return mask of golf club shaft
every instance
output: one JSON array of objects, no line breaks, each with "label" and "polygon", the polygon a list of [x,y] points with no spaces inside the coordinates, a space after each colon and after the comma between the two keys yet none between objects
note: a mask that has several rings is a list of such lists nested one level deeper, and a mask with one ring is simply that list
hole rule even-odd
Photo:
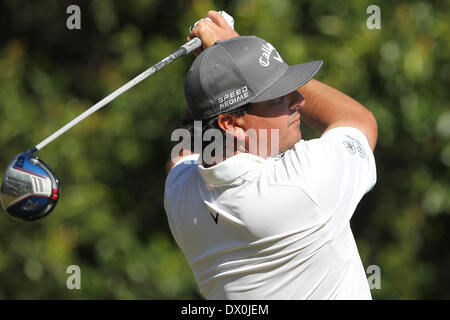
[{"label": "golf club shaft", "polygon": [[202,45],[200,38],[195,38],[181,46],[178,50],[173,53],[156,64],[140,74],[130,81],[91,107],[80,115],[71,121],[47,138],[29,150],[32,154],[40,150],[48,144],[73,127],[83,120],[91,115],[122,94],[142,81],[180,57],[190,53]]}]

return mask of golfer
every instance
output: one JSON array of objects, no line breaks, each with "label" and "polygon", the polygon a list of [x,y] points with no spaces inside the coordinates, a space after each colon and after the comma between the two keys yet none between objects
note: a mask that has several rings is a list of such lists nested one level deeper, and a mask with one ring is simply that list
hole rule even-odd
[{"label": "golfer", "polygon": [[[373,153],[377,138],[377,124],[373,114],[356,101],[337,90],[313,78],[322,65],[321,60],[289,66],[278,51],[268,42],[256,36],[239,36],[216,11],[210,11],[207,16],[212,20],[203,19],[192,29],[190,37],[201,37],[205,49],[196,58],[188,72],[185,82],[188,122],[202,122],[201,131],[217,129],[234,143],[230,153],[228,144],[223,142],[224,152],[216,148],[212,158],[206,155],[209,141],[203,141],[201,152],[184,149],[171,162],[165,188],[165,209],[173,236],[187,259],[202,294],[206,299],[372,299],[365,272],[350,225],[350,220],[360,200],[376,184],[376,167]],[[321,132],[320,139],[302,140],[300,121]],[[256,141],[257,148],[250,146]]]}]

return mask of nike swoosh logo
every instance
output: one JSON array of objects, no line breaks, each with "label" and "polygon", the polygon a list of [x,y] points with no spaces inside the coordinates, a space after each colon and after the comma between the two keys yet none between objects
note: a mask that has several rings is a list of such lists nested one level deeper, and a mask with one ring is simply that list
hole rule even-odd
[{"label": "nike swoosh logo", "polygon": [[215,222],[215,224],[218,224],[218,220],[219,214],[217,213],[215,217],[211,212],[209,212],[211,216]]}]

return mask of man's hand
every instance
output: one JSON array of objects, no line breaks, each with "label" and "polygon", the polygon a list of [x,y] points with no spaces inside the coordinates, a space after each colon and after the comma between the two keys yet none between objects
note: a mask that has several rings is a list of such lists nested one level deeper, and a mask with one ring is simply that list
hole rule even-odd
[{"label": "man's hand", "polygon": [[234,29],[230,27],[225,19],[219,12],[213,10],[209,10],[207,15],[212,21],[205,19],[200,20],[195,27],[191,31],[191,35],[186,39],[189,41],[195,37],[199,37],[202,41],[203,45],[202,47],[194,51],[194,55],[198,55],[205,49],[213,45],[216,41],[220,40],[224,40],[240,36]]}]

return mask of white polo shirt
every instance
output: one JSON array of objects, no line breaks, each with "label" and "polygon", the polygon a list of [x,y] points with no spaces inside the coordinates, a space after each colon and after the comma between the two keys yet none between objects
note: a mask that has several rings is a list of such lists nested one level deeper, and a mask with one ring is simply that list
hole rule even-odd
[{"label": "white polo shirt", "polygon": [[375,159],[364,134],[355,128],[341,127],[330,130],[317,139],[300,141],[290,150],[280,157],[264,159],[248,153],[238,154],[210,168],[206,168],[195,163],[198,155],[192,155],[184,158],[171,169],[166,181],[164,205],[172,233],[191,267],[201,292],[208,299],[372,299],[366,276],[349,223],[357,205],[365,193],[371,190],[376,182],[376,172]]}]

